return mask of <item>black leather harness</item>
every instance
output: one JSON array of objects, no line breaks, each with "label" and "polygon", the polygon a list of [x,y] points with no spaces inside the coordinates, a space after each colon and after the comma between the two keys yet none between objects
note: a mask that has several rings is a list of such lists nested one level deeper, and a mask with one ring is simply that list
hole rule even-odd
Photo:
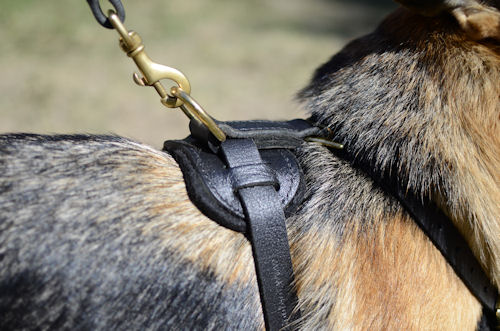
[{"label": "black leather harness", "polygon": [[[172,155],[181,167],[190,199],[204,214],[222,226],[245,234],[251,242],[266,330],[286,330],[296,327],[301,314],[297,308],[297,297],[293,287],[294,277],[284,217],[293,213],[303,200],[304,186],[302,172],[293,152],[307,137],[325,136],[324,131],[304,120],[293,120],[286,122],[256,121],[238,122],[217,122],[227,136],[227,140],[223,142],[216,140],[204,126],[195,121],[190,122],[191,135],[184,140],[166,141],[163,149]],[[340,156],[350,161],[354,166],[362,169],[387,192],[397,198],[446,259],[456,273],[483,306],[483,317],[479,326],[480,330],[494,330],[497,324],[495,313],[498,291],[491,283],[463,238],[450,220],[431,203],[422,200],[403,189],[401,184],[384,182],[373,170],[372,166],[341,152]]]}]

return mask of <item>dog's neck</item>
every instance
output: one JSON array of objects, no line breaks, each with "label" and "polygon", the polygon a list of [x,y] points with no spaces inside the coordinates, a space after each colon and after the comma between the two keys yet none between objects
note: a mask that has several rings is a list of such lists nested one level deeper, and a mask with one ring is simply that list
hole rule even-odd
[{"label": "dog's neck", "polygon": [[429,20],[402,10],[396,15],[390,16],[374,33],[353,42],[317,71],[310,86],[300,93],[316,120],[333,131],[335,140],[344,144],[350,154],[371,164],[380,172],[405,185],[413,192],[438,204],[460,230],[496,285],[500,286],[500,174],[498,166],[500,162],[500,101],[500,54],[498,46],[488,46],[467,40],[460,32],[454,21],[446,16]]}]

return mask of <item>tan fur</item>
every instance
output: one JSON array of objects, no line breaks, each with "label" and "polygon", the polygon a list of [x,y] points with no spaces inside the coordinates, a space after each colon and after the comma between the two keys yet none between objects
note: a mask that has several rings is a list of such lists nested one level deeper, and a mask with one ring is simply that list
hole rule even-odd
[{"label": "tan fur", "polygon": [[[440,115],[430,118],[414,118],[408,136],[418,136],[423,132],[428,133],[424,138],[426,151],[420,151],[423,155],[436,155],[443,161],[451,175],[446,184],[450,189],[450,195],[444,197],[443,192],[427,192],[454,221],[456,225],[466,237],[473,250],[498,287],[500,283],[500,194],[500,50],[499,44],[489,43],[478,43],[459,27],[454,27],[445,17],[425,19],[402,9],[385,22],[381,28],[397,40],[415,43],[416,48],[425,54],[427,62],[439,68],[425,82],[423,86],[406,85],[409,90],[419,87],[424,93],[421,98],[421,106],[425,109],[435,109]],[[447,32],[446,38],[437,43],[427,42],[428,38],[443,38],[439,35],[428,35],[433,29]],[[403,75],[418,75],[411,66]],[[433,44],[445,44],[438,48],[433,48]],[[423,190],[430,189],[422,182]],[[411,30],[403,27],[412,26]],[[444,94],[436,94],[442,90]]]},{"label": "tan fur", "polygon": [[500,12],[481,6],[475,6],[473,7],[458,8],[452,11],[453,14],[463,29],[472,40],[481,40],[491,38],[500,41]]},{"label": "tan fur", "polygon": [[482,1],[472,0],[450,0],[428,1],[402,0],[395,0],[410,9],[422,15],[433,17],[446,12],[450,12],[458,22],[462,29],[471,40],[482,40],[490,38],[500,41],[500,14],[497,9],[490,7]]},{"label": "tan fur", "polygon": [[[442,329],[456,330],[456,324],[466,329],[474,329],[481,314],[481,307],[457,277],[434,246],[408,217],[400,215],[389,220],[380,213],[369,228],[359,226],[359,222],[353,220],[352,225],[341,239],[319,227],[313,228],[303,234],[291,231],[290,238],[291,249],[296,275],[296,284],[302,310],[306,312],[301,323],[302,329],[383,330],[431,330],[437,325]],[[169,192],[163,205],[158,198],[157,209],[167,216],[162,221],[148,224],[142,230],[147,234],[151,232],[164,236],[166,245],[173,249],[184,258],[213,273],[220,279],[231,284],[238,283],[244,285],[255,282],[254,267],[249,243],[242,235],[221,227],[201,214],[189,201],[180,170],[170,156],[153,153],[152,157],[157,157],[160,167],[151,169],[156,179],[158,191]]]},{"label": "tan fur", "polygon": [[303,329],[382,330],[431,330],[439,326],[439,330],[455,330],[458,324],[463,330],[474,329],[481,314],[481,307],[434,246],[417,227],[411,219],[401,215],[391,220],[376,219],[373,227],[361,229],[357,224],[338,242],[328,231],[312,231],[299,239],[292,236],[292,253],[299,262],[295,261],[298,292],[303,310],[310,313],[304,317]]},{"label": "tan fur", "polygon": [[[339,238],[323,228],[313,228],[303,233],[289,227],[290,242],[300,306],[305,313],[301,322],[303,329],[382,330],[428,330],[437,328],[455,330],[458,324],[461,329],[474,329],[481,315],[481,306],[458,278],[437,250],[407,215],[400,212],[394,217],[389,219],[381,213],[366,227],[361,227],[360,221],[354,219],[344,235]],[[425,44],[417,44],[437,66],[444,67],[445,72],[438,71],[421,88],[424,92],[421,102],[424,106],[442,111],[442,117],[425,122],[415,119],[410,135],[425,132],[440,133],[424,137],[429,154],[441,156],[452,174],[449,184],[453,189],[450,197],[437,192],[429,192],[452,219],[466,237],[473,250],[496,284],[500,287],[500,102],[500,57],[497,45],[477,43],[471,39],[470,30],[477,16],[473,15],[469,19],[468,28],[458,19],[465,31],[449,28],[449,53]],[[244,236],[221,227],[201,214],[189,201],[179,169],[173,160],[166,155],[154,153],[160,166],[150,171],[157,182],[160,177],[157,189],[169,193],[157,202],[155,213],[165,214],[164,221],[149,224],[142,231],[158,233],[165,238],[165,245],[177,251],[182,257],[215,274],[219,279],[231,284],[256,284],[251,248]],[[403,40],[419,39],[418,33],[426,34],[426,29],[407,31],[394,27],[419,17],[399,11],[397,18],[385,22],[393,37]],[[402,75],[411,75],[413,68],[409,67]],[[436,95],[434,91],[446,90],[445,95]],[[470,51],[462,54],[462,47]],[[486,25],[495,26],[487,19]],[[417,88],[408,84],[407,89]]]},{"label": "tan fur", "polygon": [[[252,255],[251,247],[247,239],[241,234],[220,226],[205,216],[191,203],[186,190],[182,174],[177,164],[170,156],[164,153],[153,152],[152,157],[158,160],[158,167],[151,169],[151,173],[154,177],[156,185],[152,189],[148,196],[157,197],[159,192],[163,192],[162,199],[155,199],[155,208],[152,213],[165,215],[160,221],[148,223],[142,230],[146,235],[154,233],[164,238],[164,245],[179,254],[179,258],[192,262],[199,268],[215,275],[220,280],[229,285],[245,287],[253,283],[256,294],[254,301],[247,303],[254,306],[256,310],[261,309],[260,304]],[[264,321],[263,318],[260,322],[260,328],[264,331]]]},{"label": "tan fur", "polygon": [[[445,90],[449,91],[447,102],[450,106],[449,112],[454,115],[452,120],[459,130],[440,136],[438,143],[442,144],[443,155],[456,170],[455,185],[457,195],[453,205],[449,206],[449,212],[463,232],[469,234],[469,243],[483,263],[499,288],[500,282],[500,131],[500,105],[499,101],[500,91],[500,56],[490,51],[487,47],[479,45],[474,47],[478,55],[476,59],[455,58],[458,69],[449,68],[448,77],[444,78]],[[466,81],[462,81],[464,76],[453,71],[467,66],[474,66],[477,60],[477,68],[468,68],[474,75]]]},{"label": "tan fur", "polygon": [[[452,186],[455,192],[454,197],[441,197],[438,192],[436,199],[454,220],[456,224],[468,238],[469,243],[498,286],[500,285],[500,200],[500,105],[499,101],[500,91],[500,54],[487,46],[473,42],[460,33],[449,35],[449,43],[459,44],[473,52],[464,53],[457,51],[443,52],[439,49],[431,50],[429,58],[444,65],[445,72],[436,72],[436,76],[429,80],[425,91],[435,91],[440,88],[447,92],[441,97],[444,122],[429,123],[434,127],[430,132],[440,132],[429,137],[427,144],[434,155],[441,155],[454,173]],[[429,102],[436,102],[434,96],[423,99],[424,107],[436,107]],[[441,204],[445,198],[448,202],[448,206]],[[438,83],[442,86],[432,86]]]},{"label": "tan fur", "polygon": [[[439,326],[440,330],[456,330],[458,325],[464,329],[474,329],[481,314],[481,308],[436,249],[417,227],[410,218],[398,217],[385,224],[359,236],[357,242],[351,239],[350,244],[354,243],[353,255],[359,262],[355,264],[355,294],[359,303],[354,311],[363,313],[356,314],[353,322],[357,330],[429,330]],[[379,306],[387,307],[384,312],[373,308]]]},{"label": "tan fur", "polygon": [[182,174],[176,163],[168,154],[155,154],[161,167],[152,169],[157,185],[151,188],[156,192],[151,192],[148,196],[155,196],[160,191],[168,195],[161,200],[156,200],[156,207],[153,213],[165,214],[166,217],[159,222],[149,222],[143,230],[145,233],[153,232],[165,238],[165,244],[179,253],[186,259],[195,263],[201,267],[210,269],[218,275],[220,279],[228,283],[239,282],[246,285],[255,281],[255,273],[253,264],[247,262],[252,260],[252,254],[250,245],[247,239],[241,234],[220,226],[202,214],[191,202],[187,194]]},{"label": "tan fur", "polygon": [[[294,151],[305,175],[305,198],[296,212],[286,220],[301,318],[296,327],[305,330],[474,330],[483,313],[481,305],[399,203],[357,166],[365,160],[375,173],[407,185],[408,191],[435,202],[454,222],[497,287],[500,281],[500,11],[482,4],[494,1],[454,0],[432,1],[400,0],[416,12],[402,8],[385,20],[375,32],[351,43],[320,70],[302,96],[314,117],[345,144],[344,156],[312,143],[305,143]],[[130,323],[130,329],[164,329],[166,324],[180,328],[256,328],[265,329],[250,243],[244,235],[224,228],[206,217],[190,202],[180,168],[170,155],[119,137],[6,135],[1,140],[0,204],[2,208],[0,266],[3,284],[4,314],[0,324],[31,322],[32,329],[63,328],[115,329]]]}]

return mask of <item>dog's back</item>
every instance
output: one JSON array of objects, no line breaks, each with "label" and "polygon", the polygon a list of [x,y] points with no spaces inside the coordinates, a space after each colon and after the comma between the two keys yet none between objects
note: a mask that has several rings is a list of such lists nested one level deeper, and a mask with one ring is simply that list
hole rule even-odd
[{"label": "dog's back", "polygon": [[[229,285],[208,268],[210,256],[210,247],[219,248],[228,261],[243,258],[251,265],[251,252],[247,251],[245,239],[217,227],[214,222],[204,219],[186,196],[182,175],[173,160],[166,154],[121,138],[110,136],[65,136],[5,135],[0,138],[1,154],[0,207],[0,329],[177,329],[197,329],[251,328],[259,317],[259,301],[251,281],[238,285]],[[222,241],[228,248],[216,247],[218,241]]]},{"label": "dog's back", "polygon": [[[309,142],[296,151],[307,182],[306,199],[297,213],[286,220],[302,317],[301,326],[305,330],[328,329],[475,329],[481,316],[481,306],[435,248],[395,199],[383,191],[362,171],[353,167],[350,161],[361,159],[388,180],[402,181],[408,189],[438,204],[456,222],[497,287],[500,279],[500,233],[499,119],[500,37],[490,25],[480,37],[467,30],[467,3],[431,19],[401,9],[386,20],[375,33],[353,42],[318,71],[309,87],[300,94],[320,125],[331,127],[335,139],[346,145],[346,158]],[[0,329],[256,329],[264,327],[250,246],[244,236],[224,228],[202,215],[189,201],[180,170],[170,156],[140,144],[113,136],[70,136],[0,135]],[[475,13],[491,11],[494,19],[497,9],[478,6]]]}]

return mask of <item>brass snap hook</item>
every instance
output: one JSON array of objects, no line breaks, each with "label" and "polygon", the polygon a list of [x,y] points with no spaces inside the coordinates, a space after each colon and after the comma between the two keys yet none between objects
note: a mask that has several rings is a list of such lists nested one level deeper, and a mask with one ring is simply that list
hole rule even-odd
[{"label": "brass snap hook", "polygon": [[163,79],[169,79],[173,81],[184,91],[189,94],[191,90],[190,84],[186,76],[178,70],[170,67],[153,62],[145,52],[141,37],[136,32],[127,30],[116,13],[110,9],[108,19],[120,35],[120,46],[125,53],[133,59],[143,76],[141,77],[135,72],[133,78],[138,85],[145,86],[153,86],[161,97],[161,103],[170,108],[180,107],[183,103],[181,99],[168,95],[166,90],[160,82]]},{"label": "brass snap hook", "polygon": [[[120,47],[127,55],[133,59],[143,76],[141,78],[138,73],[134,73],[133,78],[136,83],[141,86],[153,86],[161,97],[161,103],[170,108],[175,108],[180,107],[183,112],[191,119],[195,120],[205,125],[214,136],[221,142],[226,140],[226,135],[219,127],[214,120],[190,95],[191,87],[187,78],[183,73],[176,69],[153,62],[145,52],[141,37],[135,31],[128,31],[118,16],[113,10],[109,10],[108,14],[108,18],[112,25],[120,35]],[[170,95],[160,82],[163,79],[169,79],[175,82],[178,86],[171,87]]]}]

